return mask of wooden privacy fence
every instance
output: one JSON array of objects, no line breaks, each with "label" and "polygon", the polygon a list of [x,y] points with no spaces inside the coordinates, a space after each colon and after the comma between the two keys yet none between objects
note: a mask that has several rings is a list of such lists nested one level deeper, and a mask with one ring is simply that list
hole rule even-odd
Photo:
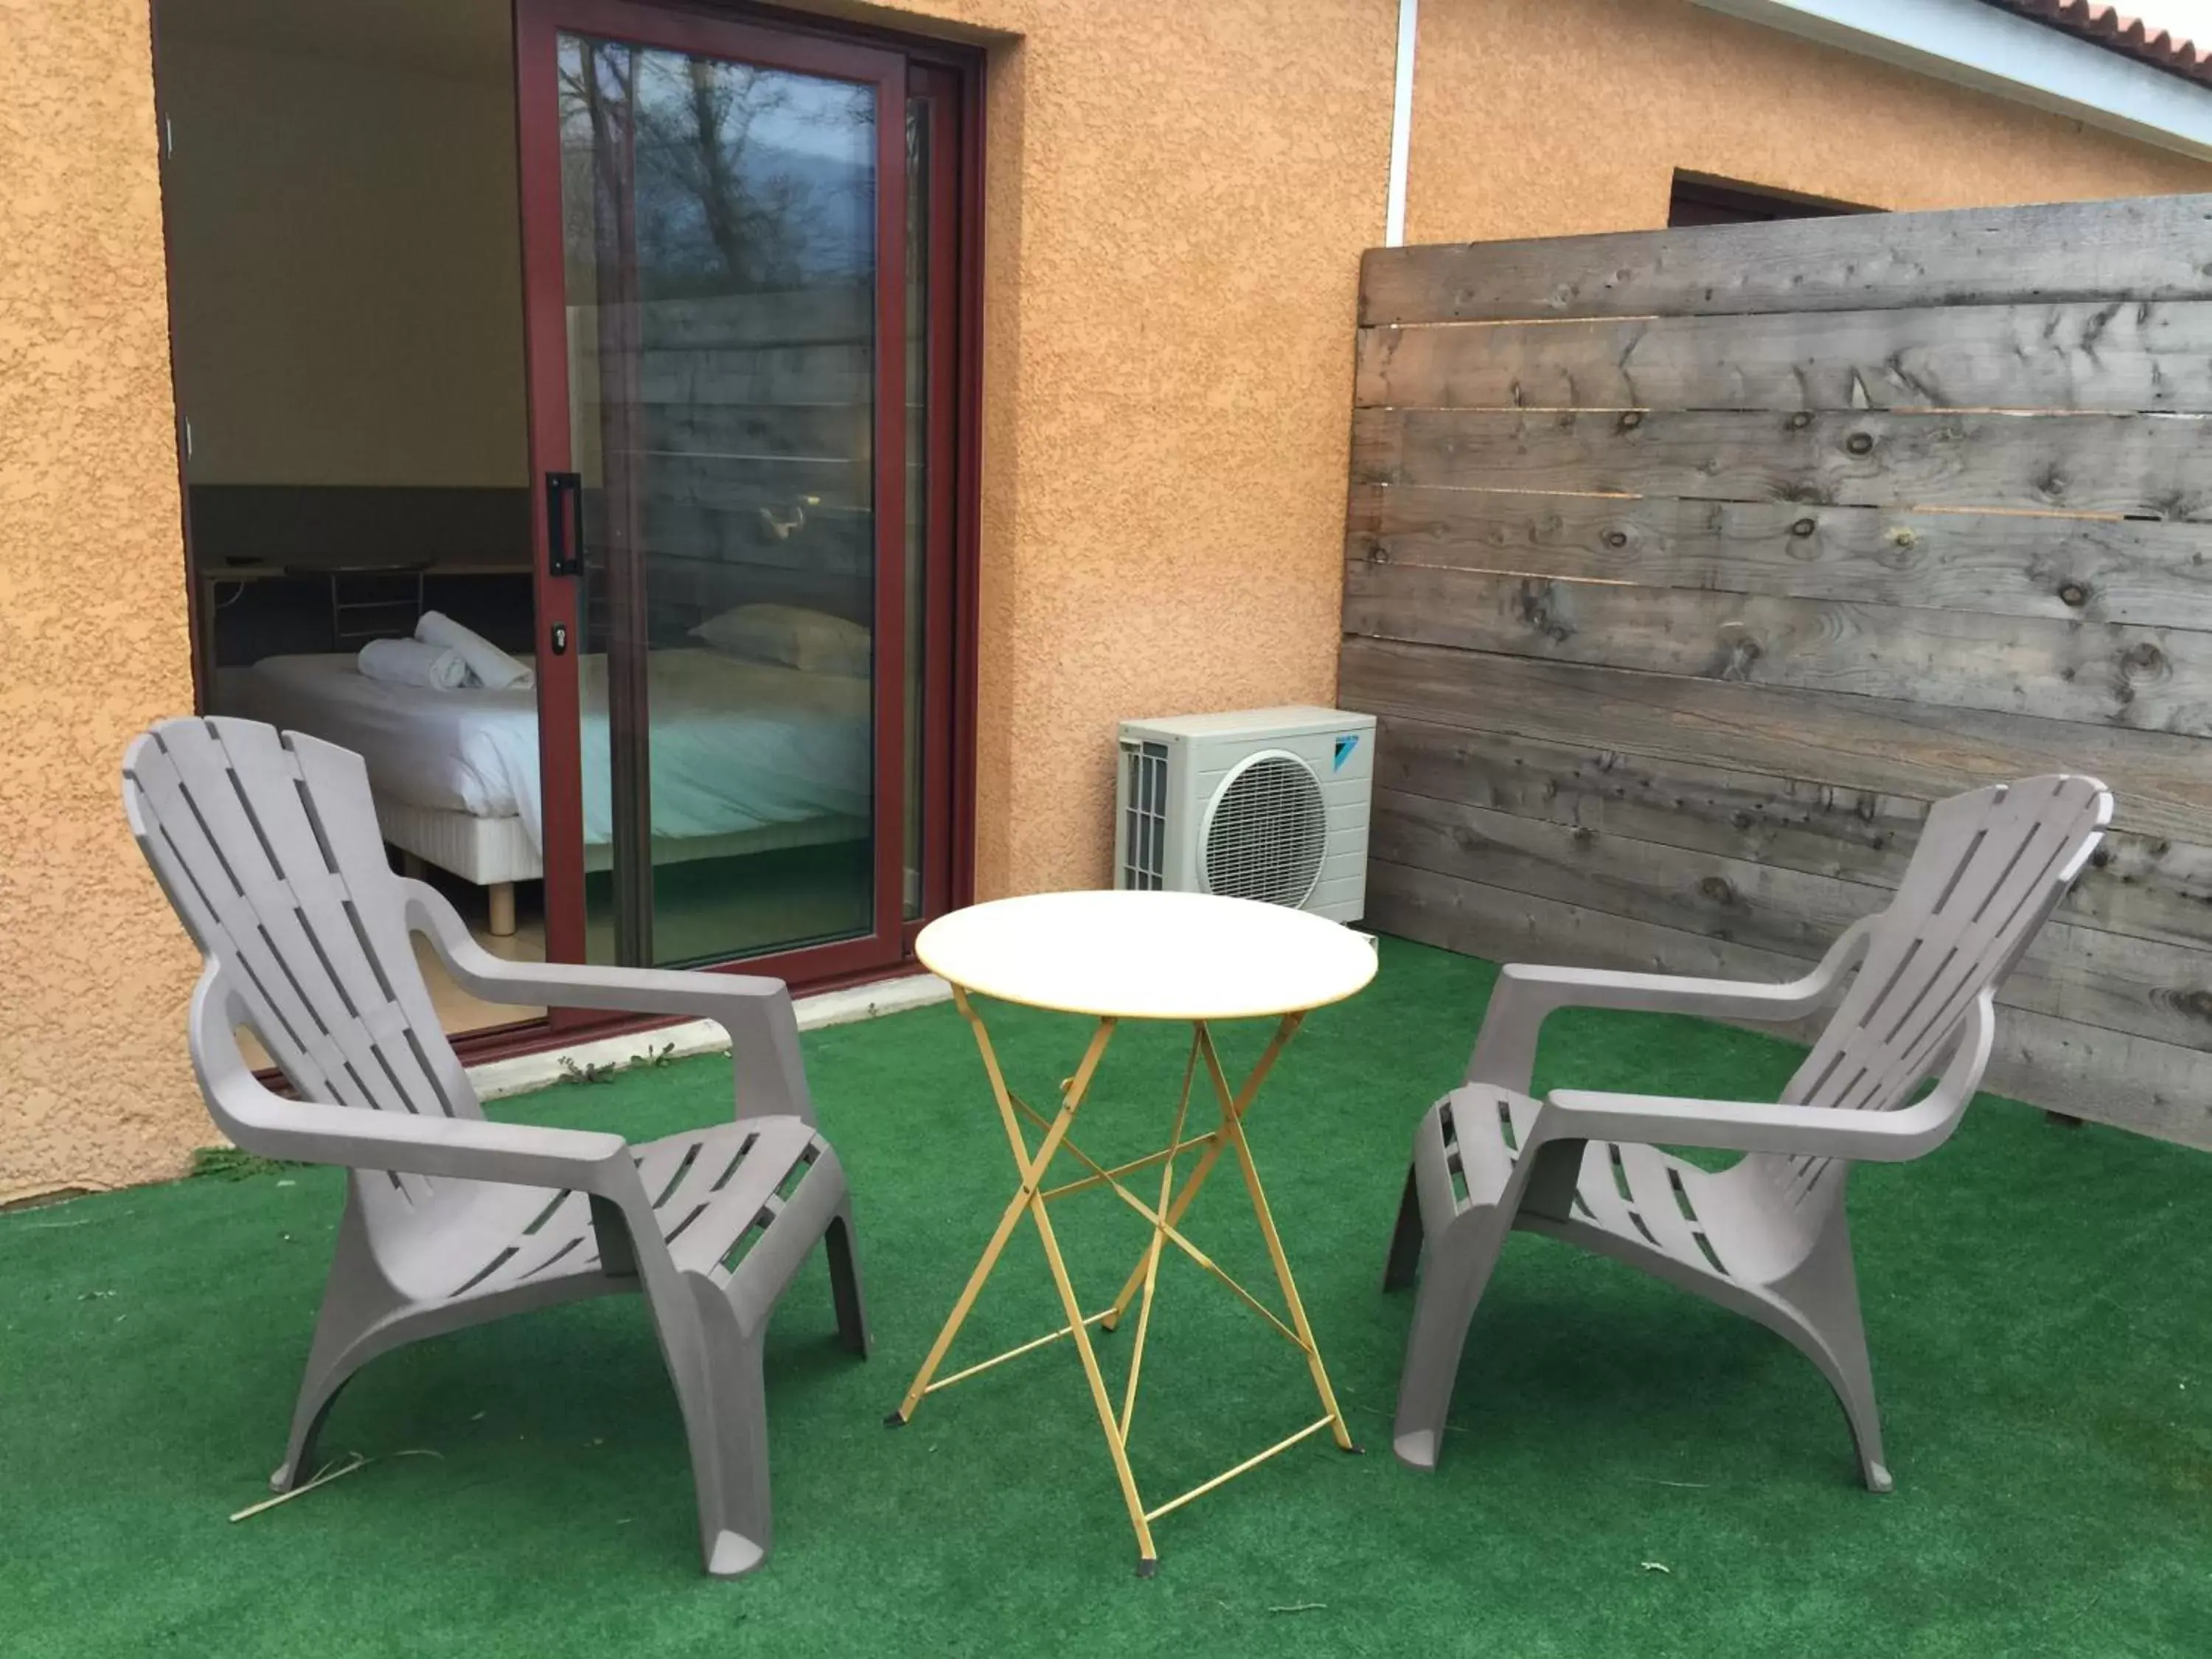
[{"label": "wooden privacy fence", "polygon": [[1363,271],[1340,700],[1381,717],[1368,915],[1377,927],[1485,956],[1774,979],[1795,975],[1899,878],[1929,801],[1978,783],[2060,769],[2094,773],[2117,792],[2116,832],[2007,991],[1990,1086],[2051,1108],[2212,1147],[2212,196],[1370,251]]},{"label": "wooden privacy fence", "polygon": [[[873,508],[874,289],[865,283],[644,301],[627,320],[636,340],[636,381],[627,388],[606,384],[600,359],[600,310],[579,307],[569,321],[571,395],[602,411],[626,390],[636,399],[626,414],[632,450],[609,452],[610,426],[585,422],[577,463],[594,485],[623,466],[635,495],[637,547],[652,561],[648,627],[657,642],[678,643],[700,619],[742,603],[788,602],[864,620],[872,617],[875,550]],[[594,522],[588,538],[604,547],[605,529]],[[594,581],[605,578],[604,565],[588,567]]]}]

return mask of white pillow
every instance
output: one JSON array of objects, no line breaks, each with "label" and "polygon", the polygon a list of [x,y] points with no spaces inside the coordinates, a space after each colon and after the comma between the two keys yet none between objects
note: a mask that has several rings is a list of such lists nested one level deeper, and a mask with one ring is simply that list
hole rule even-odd
[{"label": "white pillow", "polygon": [[860,623],[808,608],[772,604],[756,604],[735,607],[692,629],[690,635],[730,655],[826,674],[866,678],[872,672],[872,631]]}]

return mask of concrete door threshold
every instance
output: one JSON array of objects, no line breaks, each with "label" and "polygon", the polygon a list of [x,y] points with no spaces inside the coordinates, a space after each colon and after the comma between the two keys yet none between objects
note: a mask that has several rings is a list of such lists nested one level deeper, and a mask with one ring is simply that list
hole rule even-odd
[{"label": "concrete door threshold", "polygon": [[[491,1061],[469,1068],[468,1075],[480,1099],[490,1100],[531,1091],[563,1080],[571,1072],[610,1066],[621,1068],[635,1059],[669,1050],[671,1059],[729,1050],[728,1034],[711,1021],[696,1020],[657,1029],[580,1042],[571,1046]],[[951,990],[945,980],[927,972],[804,996],[794,1001],[798,1024],[802,1031],[861,1020],[949,1000]]]}]

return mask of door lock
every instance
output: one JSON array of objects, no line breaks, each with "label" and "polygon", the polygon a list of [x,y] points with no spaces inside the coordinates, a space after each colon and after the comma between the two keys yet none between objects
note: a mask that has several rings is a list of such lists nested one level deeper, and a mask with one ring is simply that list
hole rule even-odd
[{"label": "door lock", "polygon": [[556,656],[566,654],[568,641],[568,628],[564,623],[554,623],[550,629],[550,645],[553,654]]}]

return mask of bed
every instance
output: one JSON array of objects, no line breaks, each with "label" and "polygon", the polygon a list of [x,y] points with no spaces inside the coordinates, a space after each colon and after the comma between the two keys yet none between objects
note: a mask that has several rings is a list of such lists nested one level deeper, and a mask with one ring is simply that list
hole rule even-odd
[{"label": "bed", "polygon": [[[382,838],[404,853],[485,888],[494,934],[514,932],[514,883],[543,875],[542,809],[535,690],[441,690],[374,681],[359,673],[352,653],[276,656],[220,673],[217,699],[222,710],[313,734],[359,752],[367,763]],[[870,834],[872,696],[868,679],[745,659],[702,647],[653,651],[649,681],[653,859],[658,864],[863,839]],[[581,659],[583,805],[586,868],[606,869],[612,860],[605,657]]]}]

